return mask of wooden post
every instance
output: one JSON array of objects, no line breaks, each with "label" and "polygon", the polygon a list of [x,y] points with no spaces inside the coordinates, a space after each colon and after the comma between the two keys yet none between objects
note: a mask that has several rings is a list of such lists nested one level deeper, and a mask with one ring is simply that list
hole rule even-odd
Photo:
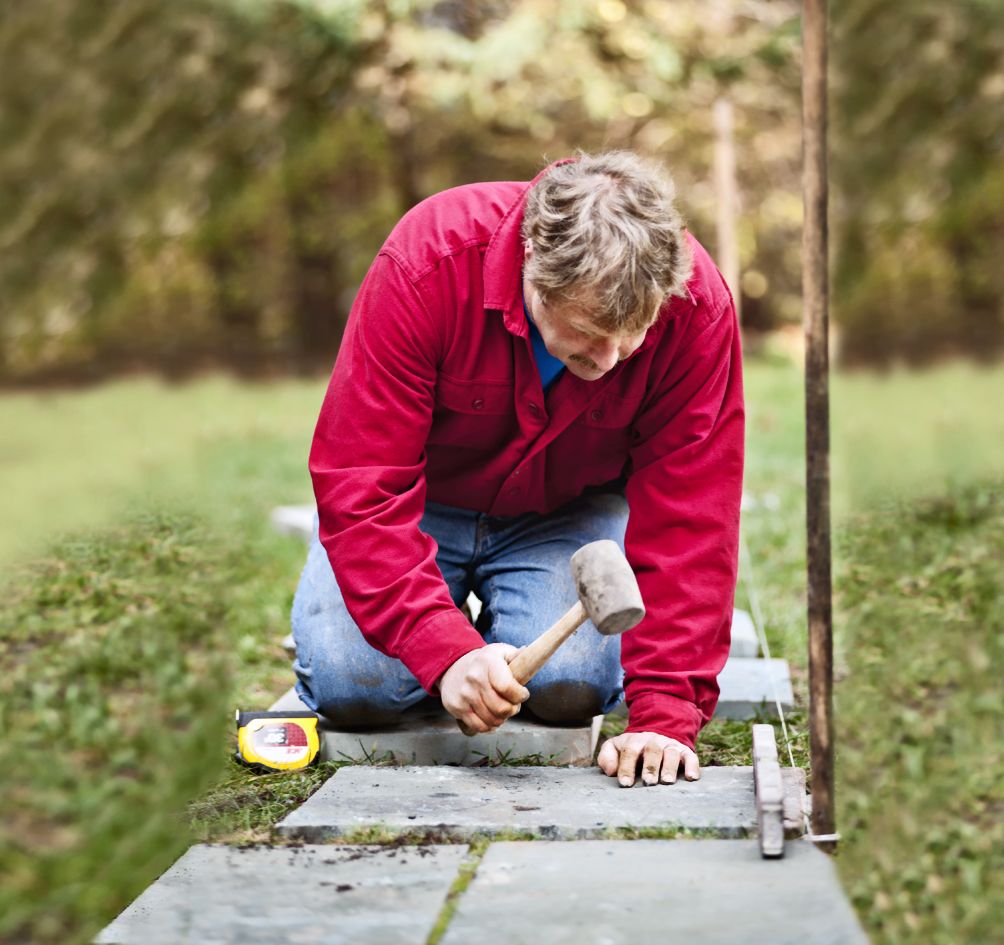
[{"label": "wooden post", "polygon": [[[831,584],[828,361],[827,120],[827,91],[826,0],[804,0],[802,29],[803,51],[802,99],[803,141],[803,283],[805,350],[807,551],[811,767],[812,775],[812,834],[822,837],[835,836],[834,765],[832,705],[832,611]],[[832,853],[836,841],[818,842],[821,848]]]},{"label": "wooden post", "polygon": [[741,303],[740,264],[736,226],[738,207],[735,162],[733,107],[729,99],[721,98],[714,103],[713,113],[715,129],[714,171],[717,211],[717,261],[734,298],[737,316],[741,323]]}]

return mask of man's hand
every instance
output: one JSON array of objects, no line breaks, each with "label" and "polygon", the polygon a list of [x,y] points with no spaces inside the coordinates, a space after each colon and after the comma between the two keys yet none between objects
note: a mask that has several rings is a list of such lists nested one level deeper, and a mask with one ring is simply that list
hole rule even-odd
[{"label": "man's hand", "polygon": [[456,660],[439,679],[438,684],[443,704],[450,714],[476,732],[483,733],[495,730],[506,720],[518,712],[522,703],[529,697],[529,691],[517,682],[508,663],[520,651],[510,644],[491,644],[470,652]]},{"label": "man's hand", "polygon": [[700,778],[699,758],[693,750],[675,739],[651,732],[623,733],[606,741],[600,750],[597,761],[600,768],[608,776],[617,776],[620,786],[629,787],[634,784],[640,762],[642,766],[642,783],[647,786],[654,785],[660,782],[667,784],[675,783],[680,766],[684,765],[684,776],[689,782]]}]

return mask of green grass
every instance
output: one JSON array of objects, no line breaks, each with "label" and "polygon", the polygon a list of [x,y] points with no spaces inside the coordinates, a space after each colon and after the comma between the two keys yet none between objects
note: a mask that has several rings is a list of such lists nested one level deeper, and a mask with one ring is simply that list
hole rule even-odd
[{"label": "green grass", "polygon": [[[337,768],[336,763],[288,775],[256,776],[232,762],[232,707],[264,708],[292,682],[280,645],[303,556],[302,543],[270,533],[266,515],[274,503],[310,501],[305,457],[324,382],[243,385],[213,378],[179,387],[130,380],[79,394],[2,396],[7,437],[0,453],[0,511],[14,526],[0,539],[0,561],[35,561],[8,568],[0,647],[0,751],[5,815],[0,824],[0,942],[84,943],[195,839],[255,842]],[[833,389],[837,596],[838,824],[845,839],[837,861],[845,883],[877,942],[993,942],[1002,905],[989,880],[1000,868],[1000,754],[990,722],[999,711],[1001,509],[992,475],[1001,464],[1001,421],[993,405],[1002,374],[951,367],[921,376],[836,378]],[[788,723],[797,764],[807,764],[805,638],[802,381],[790,365],[750,361],[747,370],[749,412],[746,490],[754,501],[743,515],[743,537],[750,554],[736,593],[739,607],[758,595],[773,655],[791,660],[797,706]],[[702,764],[749,764],[749,723],[712,722],[700,736]]]},{"label": "green grass", "polygon": [[0,504],[10,521],[38,529],[37,537],[5,530],[0,558],[49,544],[30,564],[8,565],[0,627],[1,776],[5,815],[0,824],[0,942],[85,943],[197,838],[258,835],[331,773],[331,766],[287,778],[255,778],[232,761],[234,706],[264,708],[292,681],[280,644],[303,554],[302,542],[272,534],[267,513],[276,502],[308,500],[306,449],[324,383],[244,386],[214,379],[174,389],[146,381],[124,382],[79,394],[4,396],[12,434],[0,463],[4,478]]},{"label": "green grass", "polygon": [[840,614],[849,674],[837,689],[837,737],[840,750],[838,801],[843,838],[837,865],[875,943],[923,942],[929,945],[999,942],[1004,918],[1004,747],[1002,743],[1004,656],[1004,479],[966,488],[932,500],[890,505],[851,521],[841,540]]},{"label": "green grass", "polygon": [[228,569],[215,553],[219,546],[192,517],[163,513],[138,516],[120,529],[60,546],[49,558],[19,573],[9,585],[2,620],[0,662],[0,769],[3,773],[4,816],[0,825],[0,941],[81,942],[188,846],[182,800],[207,789],[219,774],[220,721],[228,711],[231,658],[222,590]]},{"label": "green grass", "polygon": [[323,762],[305,770],[270,774],[256,774],[233,760],[228,744],[225,772],[211,788],[188,804],[187,813],[193,839],[202,842],[221,842],[236,843],[263,842],[270,839],[272,827],[288,813],[300,805],[345,763],[341,762]]},{"label": "green grass", "polygon": [[[218,476],[240,471],[241,489],[288,487],[290,502],[309,500],[311,494],[306,472],[306,453],[324,386],[322,381],[287,381],[280,384],[241,384],[219,376],[176,386],[145,378],[115,382],[82,391],[35,392],[0,395],[4,413],[3,440],[0,444],[0,521],[0,564],[42,552],[57,535],[100,526],[122,516],[123,496],[144,500],[162,494],[168,480],[181,492],[203,500],[212,497],[212,483],[192,479],[198,465],[206,471],[206,457],[216,445],[244,445],[243,462],[265,463],[264,473],[226,468],[242,460],[215,455],[223,468],[209,469]],[[279,455],[253,447],[270,443],[284,448]]]},{"label": "green grass", "polygon": [[493,838],[480,838],[470,843],[468,854],[461,866],[427,939],[426,945],[438,945],[446,931],[459,903],[460,898],[473,880],[479,866]]}]

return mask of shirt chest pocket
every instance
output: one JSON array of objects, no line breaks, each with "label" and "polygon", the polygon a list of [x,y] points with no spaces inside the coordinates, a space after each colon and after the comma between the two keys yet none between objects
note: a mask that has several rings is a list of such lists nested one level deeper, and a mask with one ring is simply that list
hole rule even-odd
[{"label": "shirt chest pocket", "polygon": [[632,425],[641,403],[641,396],[628,399],[606,395],[595,399],[572,425],[569,432],[581,455],[590,457],[595,481],[606,481],[621,476],[627,462],[632,442]]},{"label": "shirt chest pocket", "polygon": [[511,384],[457,379],[440,373],[437,381],[433,419],[428,442],[459,448],[490,450],[503,448],[517,433],[513,388]]}]

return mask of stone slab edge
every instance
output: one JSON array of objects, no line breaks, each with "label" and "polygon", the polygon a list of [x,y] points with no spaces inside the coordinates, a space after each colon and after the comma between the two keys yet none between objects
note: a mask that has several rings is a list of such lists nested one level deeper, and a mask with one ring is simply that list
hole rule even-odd
[{"label": "stone slab edge", "polygon": [[[469,737],[462,734],[449,716],[441,712],[433,715],[423,714],[408,719],[398,728],[357,732],[338,731],[320,715],[318,730],[321,740],[320,759],[354,763],[390,763],[402,765],[436,765],[445,764],[469,766],[497,762],[506,758],[535,757],[543,764],[562,766],[590,766],[595,753],[604,716],[595,716],[589,726],[553,727],[520,720],[510,721],[496,732]],[[295,688],[291,688],[270,707],[269,711],[300,711],[308,709],[300,700]]]}]

